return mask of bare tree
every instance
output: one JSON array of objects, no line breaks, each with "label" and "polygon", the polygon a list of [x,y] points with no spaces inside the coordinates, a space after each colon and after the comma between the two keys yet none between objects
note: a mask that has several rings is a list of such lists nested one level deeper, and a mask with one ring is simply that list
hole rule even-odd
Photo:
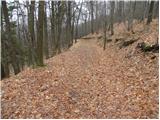
[{"label": "bare tree", "polygon": [[157,18],[159,14],[159,1],[156,1],[154,4],[154,9],[155,7],[154,12],[154,16],[153,14],[154,18]]},{"label": "bare tree", "polygon": [[76,26],[75,39],[75,44],[77,42],[78,34],[78,25],[81,12],[82,8],[83,2],[81,2],[80,8],[78,12],[79,12],[78,15],[77,19],[76,20]]},{"label": "bare tree", "polygon": [[57,36],[56,31],[56,24],[57,20],[56,22],[56,16],[55,5],[55,1],[51,1],[51,10],[52,8],[51,12],[52,10],[51,15],[51,38],[52,36],[51,40],[52,39],[51,43],[52,47],[52,51],[51,56],[54,56],[56,53],[56,34]]},{"label": "bare tree", "polygon": [[104,33],[104,43],[103,50],[107,49],[106,48],[106,44],[107,38],[106,37],[107,27],[107,23],[106,10],[106,1],[104,1],[104,18],[103,16],[104,20],[104,29],[103,27]]},{"label": "bare tree", "polygon": [[147,25],[151,24],[149,23],[152,22],[152,18],[154,5],[154,1],[151,1],[149,11],[147,21]]},{"label": "bare tree", "polygon": [[67,32],[67,37],[66,37],[68,45],[68,48],[71,47],[71,38],[72,34],[70,33],[72,33],[71,28],[71,3],[73,2],[69,1],[68,0],[67,9],[67,26],[66,24]]},{"label": "bare tree", "polygon": [[[9,52],[10,56],[10,60],[14,70],[14,73],[17,74],[20,72],[20,67],[18,61],[16,57],[17,56],[16,53],[17,53],[16,46],[16,41],[13,37],[11,29],[11,24],[9,18],[8,10],[7,6],[6,1],[2,1],[2,7],[4,18],[6,25],[6,30],[7,34],[6,36],[6,40],[8,40],[8,42],[9,48],[7,48],[11,50]],[[8,70],[7,71],[8,73]]]},{"label": "bare tree", "polygon": [[34,64],[36,61],[36,53],[35,55],[36,51],[36,47],[35,44],[36,46],[35,42],[36,43],[35,39],[35,35],[34,22],[34,17],[35,5],[35,1],[31,1],[31,5],[30,6],[28,2],[27,2],[29,6],[28,11],[28,29],[29,33],[28,31],[29,37],[29,42],[28,40],[29,48],[29,62],[30,60],[29,64]]},{"label": "bare tree", "polygon": [[38,34],[37,45],[37,57],[38,55],[37,64],[39,66],[43,66],[44,65],[43,58],[43,31],[44,27],[43,29],[44,25],[43,26],[44,22],[44,1],[39,1],[38,17],[38,28],[37,33],[38,31],[37,36]]},{"label": "bare tree", "polygon": [[93,22],[94,22],[93,19],[94,19],[93,16],[94,9],[93,8],[93,1],[90,1],[91,13],[91,32],[93,35],[94,31],[93,25],[94,27]]},{"label": "bare tree", "polygon": [[47,10],[46,12],[47,6],[45,2],[44,16],[44,50],[46,59],[50,58],[49,57],[48,44],[48,31],[47,18]]},{"label": "bare tree", "polygon": [[136,1],[132,2],[134,1],[130,1],[129,15],[128,20],[128,31],[132,31],[130,32],[134,33],[133,28],[133,22],[135,10],[136,5]]},{"label": "bare tree", "polygon": [[[9,69],[9,58],[7,56],[9,53],[8,48],[9,50],[8,42],[10,41],[6,40],[5,33],[3,26],[3,14],[1,16],[1,36],[3,39],[1,41],[1,58],[2,56],[1,61],[1,78],[9,77],[10,72]],[[3,9],[2,8],[2,13],[3,13]]]},{"label": "bare tree", "polygon": [[115,34],[114,33],[114,29],[113,31],[114,27],[113,29],[114,17],[114,11],[115,5],[115,1],[110,1],[111,8],[110,15],[110,23],[111,35]]}]

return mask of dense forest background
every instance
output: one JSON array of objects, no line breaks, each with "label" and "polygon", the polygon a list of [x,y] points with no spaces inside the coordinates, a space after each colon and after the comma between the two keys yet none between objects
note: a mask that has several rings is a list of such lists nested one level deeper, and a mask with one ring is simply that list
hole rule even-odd
[{"label": "dense forest background", "polygon": [[71,47],[81,37],[91,33],[99,32],[100,30],[104,31],[104,48],[105,50],[106,38],[106,32],[109,32],[112,36],[114,33],[114,23],[123,23],[128,30],[134,34],[133,25],[134,19],[141,23],[141,22],[148,27],[153,18],[158,18],[159,10],[159,1],[149,1],[151,0],[143,1],[53,1],[49,0],[41,1],[16,1],[18,0],[5,1],[3,0],[1,4],[1,68],[1,78],[9,77],[11,73],[17,74],[21,71],[28,66],[33,67],[40,66],[44,66],[44,60],[54,56]]}]

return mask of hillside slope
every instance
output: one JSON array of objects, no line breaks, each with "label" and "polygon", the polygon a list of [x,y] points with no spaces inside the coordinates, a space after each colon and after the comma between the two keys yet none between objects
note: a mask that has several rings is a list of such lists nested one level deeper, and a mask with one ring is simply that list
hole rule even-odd
[{"label": "hillside slope", "polygon": [[[114,41],[116,37],[121,35],[124,36],[122,32],[121,34],[116,33],[111,42],[107,43],[105,52],[102,47],[98,45],[97,41],[101,41],[97,38],[102,34],[89,35],[85,37],[92,37],[89,39],[81,39],[69,50],[49,59],[45,62],[46,66],[41,68],[32,69],[28,69],[11,78],[5,79],[1,82],[2,90],[2,118],[158,118],[158,90],[159,86],[158,79],[158,53],[149,52],[145,53],[136,48],[137,44],[145,39],[154,43],[157,35],[153,30],[140,33],[140,31],[136,33],[140,38],[132,44],[126,47],[120,49],[119,44]],[[148,39],[148,32],[150,36]]]}]

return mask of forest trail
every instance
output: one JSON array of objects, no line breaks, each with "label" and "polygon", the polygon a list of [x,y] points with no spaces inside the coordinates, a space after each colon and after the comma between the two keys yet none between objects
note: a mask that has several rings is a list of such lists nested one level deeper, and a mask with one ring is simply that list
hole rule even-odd
[{"label": "forest trail", "polygon": [[158,118],[158,60],[156,59],[150,61],[150,58],[142,55],[134,55],[130,57],[126,57],[128,53],[133,53],[127,49],[119,50],[116,46],[111,43],[107,44],[105,52],[97,43],[97,37],[90,39],[81,39],[69,50],[47,60],[46,62],[46,66],[41,68],[31,69],[26,70],[17,75],[2,81],[2,118]]}]

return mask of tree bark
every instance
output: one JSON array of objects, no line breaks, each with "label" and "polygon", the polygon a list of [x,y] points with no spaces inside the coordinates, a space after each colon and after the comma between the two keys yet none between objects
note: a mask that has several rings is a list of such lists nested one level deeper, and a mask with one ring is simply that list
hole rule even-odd
[{"label": "tree bark", "polygon": [[154,5],[155,7],[154,14],[154,18],[158,18],[159,14],[159,1],[157,1],[153,4],[156,4]]},{"label": "tree bark", "polygon": [[76,25],[75,38],[75,44],[77,42],[78,34],[78,26],[80,15],[82,7],[83,2],[82,2],[79,10],[78,17],[76,21]]},{"label": "tree bark", "polygon": [[56,45],[56,49],[58,53],[61,53],[61,41],[60,36],[61,38],[62,23],[63,18],[64,14],[64,1],[58,1],[58,11],[56,17],[57,15],[57,28],[56,32],[57,30],[56,34],[57,32]]},{"label": "tree bark", "polygon": [[49,57],[48,44],[48,28],[47,25],[48,27],[47,22],[47,17],[46,13],[47,15],[46,7],[47,7],[45,3],[45,7],[44,11],[45,9],[44,16],[44,50],[46,59],[50,58]]},{"label": "tree bark", "polygon": [[122,17],[123,19],[122,13],[123,1],[119,1],[119,5],[118,8],[119,6],[118,12],[119,14],[118,15],[119,19],[118,20],[120,24],[122,21]]},{"label": "tree bark", "polygon": [[34,17],[35,5],[35,1],[31,1],[31,5],[29,5],[28,16],[28,23],[29,37],[29,42],[28,40],[29,44],[29,58],[30,64],[34,65],[36,61],[36,55],[35,57],[36,53],[35,55],[36,51],[36,44],[35,37],[34,22]]},{"label": "tree bark", "polygon": [[152,22],[152,18],[154,5],[154,1],[151,1],[149,11],[147,21],[147,25],[151,24],[149,23]]},{"label": "tree bark", "polygon": [[[132,1],[130,1],[130,12],[129,12],[129,18],[128,18],[128,31],[131,31],[133,33],[135,32],[133,31],[133,19],[134,19],[134,13],[135,13],[136,1],[134,3]],[[133,4],[132,4],[133,3]]]},{"label": "tree bark", "polygon": [[37,66],[43,66],[44,65],[43,58],[43,30],[44,24],[43,26],[44,22],[44,1],[39,1],[38,17],[38,28],[37,33],[38,31],[37,35],[38,35],[37,39],[38,37],[37,42],[37,55],[38,57],[37,62]]},{"label": "tree bark", "polygon": [[111,35],[114,35],[114,30],[113,26],[114,20],[114,11],[115,5],[115,1],[111,1],[111,8],[110,15],[111,19],[110,17],[110,24],[111,22],[110,27],[111,31]]},{"label": "tree bark", "polygon": [[4,19],[6,24],[6,28],[7,36],[6,34],[7,38],[5,38],[9,41],[8,42],[10,48],[10,52],[9,52],[11,63],[13,67],[15,75],[16,73],[17,75],[20,71],[19,63],[15,62],[17,61],[16,54],[16,49],[15,45],[16,41],[15,40],[12,36],[11,26],[10,23],[9,19],[8,10],[7,6],[6,1],[2,1],[2,8],[4,16]]},{"label": "tree bark", "polygon": [[103,50],[107,49],[106,48],[106,43],[107,39],[106,36],[107,28],[107,24],[106,11],[106,1],[104,1],[104,13],[105,11],[104,17],[104,21],[103,19],[104,23],[104,29],[103,27],[104,31],[104,43]]},{"label": "tree bark", "polygon": [[95,24],[96,27],[96,31],[100,30],[99,29],[99,25],[98,16],[98,1],[96,1],[96,10],[95,14],[96,20],[95,19],[96,23],[95,22],[96,26]]},{"label": "tree bark", "polygon": [[72,8],[72,19],[71,32],[71,47],[73,44],[74,35],[75,25],[75,16],[74,5]]},{"label": "tree bark", "polygon": [[[9,53],[8,48],[9,48],[8,44],[8,40],[6,39],[5,38],[5,34],[3,26],[4,25],[3,22],[3,18],[1,14],[1,38],[4,38],[2,39],[1,40],[1,79],[7,77],[9,77],[10,72],[9,69],[9,58],[7,57]],[[3,8],[1,12],[3,13]]]},{"label": "tree bark", "polygon": [[94,28],[93,21],[94,23],[93,18],[94,20],[93,15],[93,1],[90,1],[91,11],[91,32],[93,35],[94,31],[94,29],[93,26]]},{"label": "tree bark", "polygon": [[67,12],[67,26],[66,24],[67,32],[67,38],[68,44],[68,48],[71,47],[71,1],[68,1]]},{"label": "tree bark", "polygon": [[55,1],[51,1],[52,14],[51,17],[51,35],[52,39],[51,37],[52,41],[52,44],[51,42],[52,47],[52,51],[51,56],[54,56],[56,53],[56,41],[57,35],[56,31],[57,27],[56,17],[55,8]]}]

